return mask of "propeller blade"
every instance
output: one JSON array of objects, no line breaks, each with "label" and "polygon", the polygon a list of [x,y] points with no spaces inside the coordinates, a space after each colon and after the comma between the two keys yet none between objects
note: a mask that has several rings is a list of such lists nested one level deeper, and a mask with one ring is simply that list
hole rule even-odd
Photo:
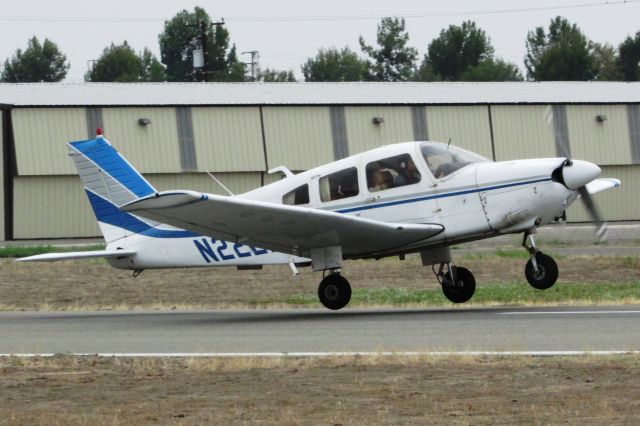
[{"label": "propeller blade", "polygon": [[602,218],[598,209],[586,187],[587,186],[583,186],[577,189],[586,209],[591,219],[596,225],[596,235],[599,241],[600,242],[604,242],[608,236],[607,224]]}]

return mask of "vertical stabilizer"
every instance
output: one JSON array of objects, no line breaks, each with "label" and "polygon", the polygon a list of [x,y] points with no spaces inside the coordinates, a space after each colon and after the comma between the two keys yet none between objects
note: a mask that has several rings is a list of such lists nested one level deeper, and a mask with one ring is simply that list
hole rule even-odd
[{"label": "vertical stabilizer", "polygon": [[99,135],[96,139],[69,143],[70,153],[83,184],[105,240],[109,243],[132,234],[138,233],[157,225],[157,223],[141,219],[131,214],[120,211],[118,207],[142,197],[155,193],[155,188],[137,171],[130,164],[106,139]]}]

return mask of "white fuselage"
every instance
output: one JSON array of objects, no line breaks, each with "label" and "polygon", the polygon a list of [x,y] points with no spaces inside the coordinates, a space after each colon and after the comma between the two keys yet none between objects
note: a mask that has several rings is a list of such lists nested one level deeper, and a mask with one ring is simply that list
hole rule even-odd
[{"label": "white fuselage", "polygon": [[[552,172],[563,164],[563,158],[473,163],[437,180],[420,153],[420,142],[411,142],[386,146],[321,166],[237,196],[241,198],[283,204],[283,196],[302,185],[308,184],[308,202],[303,206],[334,211],[380,221],[397,223],[440,224],[445,227],[443,232],[418,245],[403,247],[387,255],[419,251],[427,247],[457,244],[461,242],[485,238],[498,234],[525,231],[554,221],[577,197],[577,192],[551,179]],[[249,247],[240,243],[221,241],[193,234],[172,238],[163,238],[134,234],[110,244],[110,248],[134,249],[137,255],[127,259],[109,259],[112,265],[120,268],[133,269],[210,266],[244,266],[309,262],[306,258]],[[368,188],[366,166],[377,160],[409,153],[421,177],[419,183],[375,191]],[[322,201],[320,183],[321,177],[352,167],[358,168],[358,195],[331,201]]]}]

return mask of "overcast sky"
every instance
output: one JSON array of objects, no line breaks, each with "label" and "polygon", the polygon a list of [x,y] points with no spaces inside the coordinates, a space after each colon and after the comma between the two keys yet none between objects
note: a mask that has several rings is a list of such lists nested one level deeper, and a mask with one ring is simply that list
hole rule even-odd
[{"label": "overcast sky", "polygon": [[[526,33],[538,26],[547,27],[553,17],[560,15],[577,24],[591,40],[617,45],[628,36],[640,31],[640,0],[617,1],[579,0],[521,0],[499,1],[450,0],[441,2],[409,0],[327,0],[312,2],[297,0],[243,1],[202,0],[198,1],[72,0],[14,0],[3,2],[0,12],[0,58],[3,62],[19,48],[25,49],[28,38],[34,35],[42,40],[46,37],[54,41],[67,56],[72,65],[66,81],[75,82],[83,81],[88,61],[97,58],[106,46],[126,40],[138,51],[148,47],[159,56],[157,37],[163,28],[163,22],[184,8],[191,10],[197,5],[206,9],[213,19],[224,18],[232,41],[240,51],[259,50],[261,67],[292,70],[301,79],[300,65],[316,54],[319,48],[348,46],[359,53],[358,37],[362,35],[369,44],[375,44],[376,26],[382,16],[405,16],[411,43],[423,56],[428,44],[444,27],[472,19],[490,36],[497,56],[523,67]],[[249,55],[241,55],[241,60],[250,61]]]}]

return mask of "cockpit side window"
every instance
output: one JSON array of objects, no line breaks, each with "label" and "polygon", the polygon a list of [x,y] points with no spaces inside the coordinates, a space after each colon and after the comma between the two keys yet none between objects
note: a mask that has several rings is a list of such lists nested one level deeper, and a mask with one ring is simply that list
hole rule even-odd
[{"label": "cockpit side window", "polygon": [[357,168],[352,167],[328,175],[321,178],[319,180],[320,197],[322,202],[332,201],[359,195],[359,189],[357,172]]},{"label": "cockpit side window", "polygon": [[300,205],[309,204],[310,201],[309,196],[309,187],[307,183],[296,188],[289,192],[284,195],[282,200],[283,204],[292,205]]},{"label": "cockpit side window", "polygon": [[421,180],[421,175],[409,153],[396,156],[368,163],[366,167],[367,185],[370,192],[375,192],[387,189],[409,185],[417,183]]},{"label": "cockpit side window", "polygon": [[489,162],[490,160],[474,153],[458,148],[452,147],[437,143],[423,143],[421,146],[421,151],[425,161],[430,170],[436,179],[441,179],[472,163],[485,162]]}]

